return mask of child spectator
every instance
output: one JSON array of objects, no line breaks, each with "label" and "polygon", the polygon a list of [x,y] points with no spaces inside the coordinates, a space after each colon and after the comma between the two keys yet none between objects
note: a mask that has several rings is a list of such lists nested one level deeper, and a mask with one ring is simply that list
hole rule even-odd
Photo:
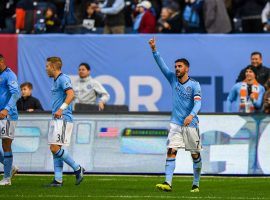
[{"label": "child spectator", "polygon": [[21,93],[21,97],[17,102],[17,107],[18,111],[25,111],[29,112],[38,111],[43,111],[43,109],[41,105],[39,100],[36,98],[32,96],[32,91],[33,87],[31,83],[30,82],[26,82],[20,85]]}]

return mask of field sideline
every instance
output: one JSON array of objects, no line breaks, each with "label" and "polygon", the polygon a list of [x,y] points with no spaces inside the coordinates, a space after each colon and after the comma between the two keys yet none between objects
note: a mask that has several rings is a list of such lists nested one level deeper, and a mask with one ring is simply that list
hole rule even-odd
[{"label": "field sideline", "polygon": [[200,193],[190,193],[189,191],[191,187],[192,177],[182,176],[175,176],[173,183],[173,192],[163,192],[156,190],[155,185],[156,184],[164,181],[163,176],[115,176],[111,175],[107,176],[87,175],[81,185],[77,186],[74,185],[75,178],[73,176],[69,175],[64,176],[64,186],[61,188],[49,188],[45,186],[52,180],[53,176],[41,175],[17,175],[13,181],[12,186],[0,187],[0,199],[111,199],[130,199],[134,200],[149,199],[225,199],[248,200],[253,200],[270,199],[270,192],[269,188],[270,178],[266,178],[262,177],[258,178],[242,177],[202,177],[200,188]]}]

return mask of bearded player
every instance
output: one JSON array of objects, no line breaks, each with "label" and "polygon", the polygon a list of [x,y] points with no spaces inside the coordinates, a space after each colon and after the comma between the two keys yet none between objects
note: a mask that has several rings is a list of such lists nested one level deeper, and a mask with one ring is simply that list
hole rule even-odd
[{"label": "bearded player", "polygon": [[170,127],[167,142],[167,155],[165,169],[165,182],[155,186],[162,191],[172,191],[172,180],[175,167],[175,162],[178,149],[183,148],[187,151],[190,151],[193,162],[193,167],[194,177],[192,185],[191,192],[199,192],[199,184],[202,165],[202,162],[200,154],[201,146],[199,131],[198,127],[199,123],[197,115],[201,107],[201,90],[199,82],[196,81],[190,78],[188,74],[190,66],[188,60],[184,58],[178,59],[175,62],[175,73],[170,70],[161,57],[156,48],[156,43],[155,38],[149,39],[149,44],[152,50],[154,58],[160,69],[170,84],[172,89],[173,107],[171,118]]}]

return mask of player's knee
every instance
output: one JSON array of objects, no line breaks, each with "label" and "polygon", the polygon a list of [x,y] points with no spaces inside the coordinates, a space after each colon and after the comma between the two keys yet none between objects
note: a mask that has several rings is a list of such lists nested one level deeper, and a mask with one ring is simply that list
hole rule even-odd
[{"label": "player's knee", "polygon": [[167,153],[167,157],[170,158],[175,158],[177,154],[177,150],[172,148],[168,148]]},{"label": "player's knee", "polygon": [[50,145],[50,149],[53,154],[57,153],[57,151],[61,148],[57,145],[52,145],[54,144]]},{"label": "player's knee", "polygon": [[11,139],[2,139],[2,147],[4,152],[10,152],[11,151],[11,147],[12,141]]}]

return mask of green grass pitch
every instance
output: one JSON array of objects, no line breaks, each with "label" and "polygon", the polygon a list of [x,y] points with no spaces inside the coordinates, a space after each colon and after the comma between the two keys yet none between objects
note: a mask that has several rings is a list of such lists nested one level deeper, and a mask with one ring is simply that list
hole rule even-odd
[{"label": "green grass pitch", "polygon": [[164,181],[163,176],[99,176],[89,175],[85,176],[84,181],[78,186],[73,185],[75,180],[74,176],[68,175],[64,176],[64,186],[61,188],[48,188],[44,186],[51,181],[53,177],[52,176],[22,175],[17,175],[14,179],[11,186],[0,187],[0,199],[51,199],[102,199],[115,200],[130,199],[134,200],[151,199],[224,199],[251,200],[270,199],[270,178],[259,178],[215,177],[201,177],[200,193],[190,193],[189,191],[191,187],[192,177],[184,176],[175,176],[173,182],[173,192],[163,192],[156,189],[155,185]]}]

